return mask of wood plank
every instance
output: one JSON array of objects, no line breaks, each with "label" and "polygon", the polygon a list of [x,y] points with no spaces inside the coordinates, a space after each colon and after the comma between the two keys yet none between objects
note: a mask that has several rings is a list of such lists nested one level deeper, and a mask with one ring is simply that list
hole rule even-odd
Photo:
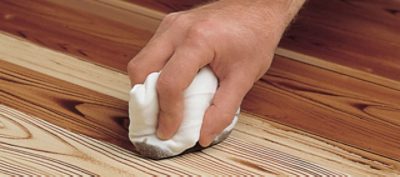
[{"label": "wood plank", "polygon": [[338,64],[346,66],[394,80],[400,81],[400,42],[400,18],[399,14],[400,6],[400,2],[395,0],[372,0],[368,1],[352,0],[348,1],[310,0],[305,6],[280,43],[280,47],[315,57]]},{"label": "wood plank", "polygon": [[[285,124],[300,128],[309,132],[317,134],[320,131],[324,132],[323,135],[326,138],[337,140],[340,140],[340,142],[345,142],[349,144],[350,145],[362,148],[378,154],[384,154],[388,155],[388,153],[394,154],[398,154],[395,152],[393,152],[393,149],[389,150],[390,152],[379,147],[380,146],[378,142],[380,142],[379,138],[380,136],[378,131],[376,135],[374,140],[375,143],[373,143],[374,148],[371,149],[371,145],[370,145],[360,142],[360,140],[351,140],[350,138],[342,137],[333,133],[325,132],[329,129],[325,130],[324,131],[323,127],[320,127],[321,130],[315,130],[315,127],[309,129],[308,131],[308,126],[299,123],[294,121],[290,122],[289,120],[293,120],[291,119],[282,119],[278,120],[285,123]],[[75,37],[78,39],[85,36],[80,34],[85,34],[85,32],[80,32],[85,30],[78,30],[84,27],[79,26],[81,25],[84,26],[86,31],[89,27],[89,31],[93,32],[95,38],[97,38],[98,37],[108,41],[111,39],[107,38],[103,38],[98,36],[102,36],[102,33],[99,32],[95,30],[92,30],[90,25],[86,25],[82,23],[77,23],[77,25],[70,25],[69,28],[74,28],[78,35]],[[61,20],[57,20],[57,18],[63,18],[72,19],[76,18],[80,19],[77,17],[70,17],[67,15],[71,12],[70,11],[79,13],[80,15],[82,12],[71,7],[70,7],[64,10],[69,12],[64,14],[60,13],[62,15],[51,18],[49,19],[55,22],[60,23],[59,26],[67,25]],[[49,71],[49,68],[55,67],[60,64],[57,64],[57,60],[59,56],[60,55],[55,55],[53,59],[53,57],[49,58],[54,60],[47,60],[49,63],[53,62],[55,65],[50,67],[47,67],[47,64],[42,65],[35,63],[33,65],[40,71],[40,67],[47,68],[46,72]],[[20,5],[16,6],[11,14],[14,13],[38,6],[38,7],[42,7],[42,6],[35,4],[30,4],[33,6],[28,6]],[[265,112],[267,107],[260,107],[260,106],[256,108],[258,109],[253,108],[249,108],[253,114],[257,114],[263,116],[267,118],[267,116],[265,116]],[[367,79],[368,81],[368,82],[372,82],[376,83],[378,81],[374,79],[373,80],[368,80],[371,75],[364,75],[362,72],[361,74],[357,72],[358,73],[352,74],[345,73],[351,76],[357,76],[357,78]],[[66,74],[71,68],[69,63],[61,64],[60,68],[64,68],[61,70],[64,71],[64,75],[60,74],[62,75],[59,77],[64,77]],[[101,21],[106,20],[104,21],[111,20],[102,16],[99,18],[99,14],[86,14],[87,18],[89,19],[91,18],[102,19]],[[127,12],[131,12],[131,15],[134,14],[141,13],[134,11],[138,9],[128,7],[127,5],[124,10],[120,10],[125,13],[130,14],[130,13]],[[126,86],[117,87],[117,89],[121,91],[118,97],[122,99],[126,98],[123,93],[124,93],[123,89],[128,88],[126,83],[121,85],[125,85]],[[358,126],[353,122],[350,121],[354,127],[349,127],[347,126],[346,128],[358,133],[357,136],[360,136],[364,134],[361,132],[356,131]],[[53,9],[63,8],[63,7],[56,4],[49,3],[49,4],[44,3],[43,6]],[[255,104],[260,105],[266,105],[271,104],[265,99],[257,99],[257,101],[255,101]],[[385,114],[383,123],[384,122],[385,122],[394,114],[396,114],[396,111],[392,111],[389,115],[386,111]],[[119,5],[118,8],[107,8],[109,13],[112,14],[117,13],[115,12],[120,12]],[[390,87],[395,87],[399,85],[397,84],[389,83],[385,80],[381,81],[380,79],[378,83],[382,85],[382,84],[386,83],[387,84],[383,86],[389,85],[393,85]],[[394,136],[396,137],[390,139],[384,138],[384,140],[388,140],[387,144],[390,144],[394,142],[397,142],[397,136]],[[261,93],[262,94],[267,95],[271,93],[267,92],[268,89],[258,88]],[[115,55],[115,54],[111,52],[107,52],[107,57],[108,55],[107,61]],[[27,60],[24,61],[28,61],[26,66],[32,65],[32,61],[31,60],[35,58],[31,58]],[[119,62],[122,60],[117,59],[114,61],[110,62],[113,66],[114,64]],[[129,25],[128,26],[128,22],[125,22],[124,27],[131,28],[133,27]],[[38,14],[36,15],[38,16],[42,15],[39,10],[35,11],[32,11]],[[94,49],[88,49],[88,51],[94,52],[95,54],[97,49],[93,48]],[[317,110],[324,108],[324,109],[327,107],[315,106]],[[117,65],[119,65],[120,68],[125,67],[125,64],[121,63]],[[332,65],[328,64],[324,65],[323,68],[328,68]],[[35,52],[32,54],[28,54],[33,56],[40,57],[40,55],[35,54]],[[290,104],[295,105],[300,103],[293,101],[294,102],[290,102]],[[114,47],[118,46],[110,42],[109,45]],[[78,83],[79,84],[86,83],[84,82],[91,83],[89,82],[91,81],[87,80],[86,81]],[[112,91],[108,92],[101,92],[107,94],[115,93]],[[60,34],[55,33],[54,38],[57,38]],[[44,40],[48,36],[43,34],[42,37]],[[101,56],[103,57],[98,57],[98,60],[104,59],[105,56]],[[108,87],[106,86],[111,84],[107,83],[102,86],[103,87]],[[106,34],[110,34],[111,32],[106,30],[110,30],[108,29],[104,29],[107,31]],[[342,117],[351,118],[355,118],[358,116],[348,117],[344,116]],[[60,33],[64,33],[66,31],[68,32],[68,30],[62,30]],[[337,73],[333,72],[330,73],[333,75],[337,75]],[[143,33],[135,33],[135,35],[139,35],[139,36]],[[9,51],[8,49],[4,48],[3,48],[5,52]],[[151,29],[151,24],[149,28],[145,27],[147,32],[150,27]],[[48,18],[43,17],[40,19],[45,20]],[[98,7],[102,7],[106,8],[106,7],[102,5],[100,6],[95,6]],[[378,151],[376,150],[381,148],[382,152]],[[92,72],[97,70],[93,69],[89,71]],[[370,135],[368,134],[361,137],[366,137]],[[26,16],[33,15],[35,14],[27,14]],[[63,58],[73,58],[71,57],[60,57]],[[285,98],[282,96],[277,95],[280,97],[278,98]],[[314,108],[313,104],[309,103],[312,107],[313,108]],[[73,41],[71,42],[74,43],[78,43],[79,42]],[[147,11],[141,11],[139,12],[143,12],[147,13]],[[148,19],[154,19],[153,15],[152,17]],[[40,30],[46,30],[44,27]],[[14,54],[19,54],[19,52],[15,52]],[[308,59],[307,58],[302,61],[304,62]],[[91,65],[88,67],[92,67],[96,65]],[[333,71],[339,71],[334,68]],[[248,100],[251,101],[252,97],[250,100],[249,98],[244,101]],[[35,1],[33,1],[29,3],[35,3]],[[93,59],[88,57],[87,57],[86,59]],[[286,115],[282,113],[284,111],[281,111],[282,115]],[[392,140],[396,140],[392,142],[388,142]],[[23,7],[23,10],[18,8]],[[13,19],[10,17],[8,14],[8,18]],[[96,87],[96,84],[94,84],[93,87]],[[104,88],[105,91],[109,88]],[[64,52],[69,53],[68,51],[64,51]],[[57,72],[52,72],[55,73],[57,76]],[[103,76],[98,79],[104,78]],[[364,128],[366,125],[363,123]],[[7,15],[6,13],[4,17],[6,17]],[[93,39],[87,39],[89,41]],[[75,62],[75,59],[71,61]],[[89,66],[86,63],[85,66]],[[289,123],[285,122],[283,121],[288,121]],[[61,39],[64,40],[69,40],[67,39]],[[2,45],[7,44],[6,42]],[[22,61],[20,60],[14,60],[17,61]],[[15,1],[16,3],[20,1]],[[126,44],[127,46],[131,44]],[[75,80],[80,80],[75,78]],[[350,88],[345,88],[348,89],[352,89]],[[395,157],[390,157],[393,158],[397,158]],[[121,23],[123,22],[119,22],[117,23]],[[301,70],[302,72],[305,70]],[[252,91],[251,93],[256,91]],[[31,40],[30,38],[27,39]],[[246,106],[246,102],[245,105],[243,106]],[[41,51],[40,48],[39,51]],[[80,20],[75,20],[78,21]],[[139,26],[141,25],[136,25]],[[94,26],[97,27],[99,26]],[[60,62],[63,63],[65,62]],[[76,65],[71,65],[74,66]],[[75,67],[78,68],[80,67]],[[299,67],[302,68],[304,67]],[[375,87],[378,88],[380,87]],[[316,104],[319,105],[321,104]],[[336,117],[338,116],[333,116]],[[376,132],[371,132],[374,133]]]},{"label": "wood plank", "polygon": [[267,119],[297,128],[336,141],[354,146],[398,160],[400,159],[400,122],[397,120],[400,115],[400,90],[386,87],[342,74],[318,68],[282,57],[277,57],[270,70],[260,81],[256,83],[244,100],[242,104],[243,109],[257,115],[263,116]]},{"label": "wood plank", "polygon": [[[40,44],[52,49],[77,56],[82,59],[92,61],[98,64],[109,66],[125,73],[126,64],[139,50],[149,38],[165,14],[141,8],[132,4],[117,0],[103,1],[83,1],[71,0],[66,3],[62,1],[47,1],[45,3],[34,1],[27,3],[18,0],[13,2],[1,1],[3,9],[4,23],[0,23],[0,29],[23,37],[35,43]],[[347,74],[361,78],[378,78],[373,80],[382,85],[387,84],[393,87],[400,88],[400,83],[395,81],[340,65],[325,61],[322,59],[299,53],[294,51],[278,48],[277,54],[338,72],[346,72]],[[70,15],[72,14],[83,14],[88,21],[98,21],[95,26],[88,23],[80,23],[81,15]],[[54,9],[65,13],[60,13],[50,16],[42,9]],[[60,47],[60,41],[66,44],[67,48]],[[63,30],[66,26],[76,33],[70,34],[71,30]],[[113,34],[115,40],[110,40],[108,34]],[[83,41],[92,42],[91,46],[81,42]],[[83,55],[75,49],[82,51],[88,56]],[[115,23],[116,30],[109,22]],[[134,36],[134,39],[125,37],[129,35]],[[102,50],[105,45],[108,50]],[[71,35],[75,39],[79,40],[71,40]],[[125,44],[122,39],[129,42]],[[52,24],[47,28],[46,24]],[[135,49],[131,47],[139,46]],[[68,49],[68,46],[74,49]],[[55,26],[55,30],[51,29]]]},{"label": "wood plank", "polygon": [[[82,135],[71,132],[6,106],[0,104],[0,121],[6,129],[0,132],[4,138],[0,138],[0,174],[27,175],[95,175],[142,176],[212,175],[260,175],[264,176],[289,175],[335,175],[339,176],[350,175],[368,175],[372,176],[389,175],[395,175],[394,171],[387,168],[387,164],[377,164],[373,165],[386,170],[371,169],[354,161],[357,157],[350,160],[337,156],[335,160],[341,160],[340,164],[347,164],[347,168],[343,165],[336,166],[341,171],[324,168],[317,164],[307,162],[299,158],[268,147],[280,148],[301,155],[306,154],[297,149],[291,149],[274,142],[260,141],[250,133],[235,131],[233,135],[237,138],[230,138],[225,142],[205,151],[184,155],[176,158],[160,161],[155,161],[142,158],[131,152],[110,144]],[[325,157],[317,157],[322,161],[329,162]],[[330,162],[331,166],[335,166],[339,162]],[[246,138],[251,140],[244,141],[238,138]],[[328,152],[320,154],[331,156]],[[315,154],[307,154],[313,156]]]},{"label": "wood plank", "polygon": [[[268,73],[250,92],[243,103],[243,108],[250,113],[317,135],[391,158],[399,160],[400,155],[398,150],[400,134],[399,122],[395,120],[399,113],[399,104],[400,94],[398,89],[381,86],[377,84],[349,76],[278,57]],[[56,52],[36,46],[30,43],[13,38],[7,35],[0,35],[3,48],[0,48],[0,57],[7,61],[51,75],[60,79],[71,78],[71,82],[128,101],[128,94],[129,87],[127,77],[117,72],[110,72],[98,66],[90,64]],[[333,130],[338,127],[341,129],[342,133]],[[97,77],[93,83],[93,76]],[[16,51],[26,51],[21,53]],[[366,144],[366,139],[370,140]],[[62,74],[56,74],[66,72]]]},{"label": "wood plank", "polygon": [[302,63],[303,63],[334,72],[338,73],[342,73],[349,76],[353,77],[370,82],[373,82],[379,85],[385,86],[386,87],[390,87],[399,90],[400,88],[400,82],[396,80],[373,74],[356,69],[346,66],[338,64],[318,58],[312,56],[289,50],[281,48],[277,48],[275,52],[276,56],[277,55],[283,56],[289,59],[298,61]]},{"label": "wood plank", "polygon": [[[75,60],[79,64],[72,68],[61,67],[54,71],[46,69],[52,66],[52,62],[44,62],[37,67],[43,67],[42,74],[27,69],[4,61],[3,57],[11,57],[11,61],[23,60],[23,58],[33,52],[43,52],[39,50],[29,50],[29,43],[16,40],[11,43],[20,43],[19,51],[26,51],[26,55],[21,55],[19,59],[14,55],[0,55],[0,73],[1,82],[0,86],[1,92],[0,103],[8,105],[2,109],[1,113],[12,112],[2,117],[1,125],[11,126],[8,122],[21,122],[21,117],[16,118],[10,115],[21,114],[7,106],[10,106],[30,114],[22,116],[30,120],[31,115],[36,115],[33,122],[28,123],[37,125],[45,122],[36,119],[45,120],[52,123],[46,125],[65,128],[69,130],[84,135],[75,135],[86,141],[93,142],[88,136],[100,140],[93,144],[101,144],[97,147],[111,146],[120,149],[114,153],[128,153],[120,147],[132,150],[126,137],[125,121],[127,116],[127,103],[86,89],[87,85],[78,86],[66,83],[65,81],[83,80],[76,83],[92,82],[102,86],[112,78],[121,77],[118,81],[127,82],[126,76],[116,75],[116,71],[104,69],[100,72],[84,72],[81,77],[75,77],[75,74],[65,75],[56,75],[55,71],[67,70],[71,73],[81,73],[81,69],[87,66],[84,61]],[[272,172],[277,174],[308,173],[327,171],[357,175],[393,175],[393,173],[399,173],[400,163],[374,154],[281,125],[255,117],[245,113],[241,118],[230,139],[224,143],[206,150],[197,155],[191,154],[162,162],[169,163],[172,161],[181,164],[177,166],[168,164],[168,167],[202,173],[228,173],[214,170],[217,165],[224,169],[237,169],[243,173],[268,173]],[[40,142],[36,143],[24,141],[13,141],[19,139],[1,138],[18,133],[10,133],[9,130],[21,130],[16,128],[5,128],[3,132],[6,136],[0,136],[0,142],[4,140],[8,144],[12,142],[24,147],[28,145],[37,146],[37,149],[43,148]],[[119,95],[116,90],[119,85],[111,84],[106,92],[112,95]],[[54,136],[65,138],[65,134],[70,135],[69,131],[64,130]],[[56,101],[61,99],[65,103],[69,102],[74,104],[66,106],[60,106]],[[59,57],[58,63],[71,60],[65,57]],[[44,157],[60,159],[52,155],[39,153]],[[35,58],[30,58],[29,62],[42,61]],[[99,133],[99,128],[106,132],[116,132],[114,133]],[[69,148],[57,144],[57,149]],[[81,147],[78,151],[84,153],[88,151]],[[50,77],[47,75],[57,76],[64,81]],[[132,154],[128,156],[136,160],[140,160]],[[51,131],[39,126],[40,131]],[[123,138],[115,140],[112,135]],[[82,165],[83,169],[93,169],[86,166]],[[43,50],[49,52],[50,57],[54,55],[51,51]],[[92,66],[94,71],[100,66]],[[80,122],[90,122],[89,126]],[[202,161],[206,161],[208,165],[201,164]],[[35,167],[34,169],[42,170],[42,167]],[[73,161],[64,161],[67,165]],[[249,157],[257,159],[249,161]],[[101,77],[110,77],[103,79],[97,79]],[[16,53],[10,49],[9,53]],[[39,152],[48,152],[44,149]],[[8,150],[5,154],[12,153]],[[77,163],[81,160],[78,156]],[[142,160],[139,164],[146,163]],[[284,159],[295,159],[289,161]],[[118,145],[113,146],[107,143]],[[48,115],[52,115],[51,120]],[[69,142],[73,140],[63,140]],[[42,137],[38,135],[33,137]]]},{"label": "wood plank", "polygon": [[[0,55],[3,60],[17,64],[38,72],[46,73],[60,79],[67,78],[74,78],[69,81],[71,82],[107,95],[111,95],[122,100],[128,101],[128,92],[130,88],[130,84],[127,82],[128,78],[127,76],[118,72],[109,72],[109,70],[88,62],[81,62],[83,61],[69,55],[62,54],[46,48],[38,46],[24,40],[19,39],[14,36],[0,32]],[[100,82],[93,82],[93,76],[96,76],[96,80],[100,80]],[[25,52],[18,52],[23,51]]]},{"label": "wood plank", "polygon": [[[150,17],[146,17],[143,21],[143,15],[139,15],[132,13],[126,14],[127,18],[121,18],[130,23],[136,24],[134,28],[126,24],[121,23],[113,19],[119,19],[123,14],[116,16],[111,15],[107,18],[73,9],[45,1],[4,0],[0,2],[0,30],[8,32],[52,49],[71,54],[87,60],[92,60],[107,66],[111,66],[125,72],[126,64],[141,48],[151,36],[153,32],[148,29],[156,29],[159,20],[152,22]],[[103,3],[93,10],[103,10]],[[85,3],[81,3],[74,7],[85,7]],[[58,3],[68,4],[72,2],[60,1]],[[90,0],[85,2],[90,5]]]},{"label": "wood plank", "polygon": [[[0,12],[4,17],[2,23],[0,23],[0,30],[24,37],[34,42],[56,50],[71,54],[90,61],[112,67],[124,72],[127,62],[134,56],[150,37],[165,13],[145,9],[134,4],[123,1],[115,0],[106,1],[102,0],[96,1],[82,1],[72,0],[67,3],[60,1],[49,0],[45,3],[36,1],[31,1],[28,3],[18,0],[16,1],[1,1]],[[287,50],[283,48],[278,48],[277,54],[328,69],[335,69],[339,72],[343,72],[343,63],[334,61],[335,60],[343,60],[351,62],[356,65],[368,57],[362,52],[349,58],[338,55],[331,55],[330,59],[318,58],[312,53],[301,50]],[[400,85],[395,78],[387,76],[383,74],[374,75],[375,73],[366,72],[358,67],[349,64],[349,68],[353,67],[358,69],[347,69],[346,72],[351,72],[351,76],[356,76],[361,78],[376,77],[381,77],[378,81],[383,80],[387,80],[379,84],[389,83],[391,85]],[[315,9],[313,8],[306,8],[300,14],[296,22],[282,41],[286,45],[287,38],[291,38],[292,31],[296,31],[296,24],[301,22],[302,17],[310,13],[307,12]],[[383,57],[378,60],[373,59],[373,63],[368,64],[373,71],[376,64],[376,60],[380,62],[388,58],[391,60],[398,58],[398,54],[397,50],[391,50],[386,57]],[[394,43],[378,42],[373,49],[368,48],[367,50],[378,53]],[[398,70],[393,68],[398,68],[396,63],[400,63],[393,61],[390,67],[378,69],[385,73],[387,70],[395,75]],[[345,43],[339,45],[350,45],[343,49],[356,52],[361,50],[352,50],[359,45],[353,43],[349,44]],[[386,27],[379,26],[380,29],[389,29],[390,36],[397,41],[396,34],[390,33],[394,30],[392,26]],[[334,38],[326,38],[320,39],[328,42],[341,37],[352,38],[351,33],[346,36],[338,36]],[[373,32],[368,38],[374,40],[383,41]],[[353,25],[350,31],[356,32],[360,30]],[[57,10],[61,13],[52,14],[49,9]],[[329,3],[320,4],[322,6],[330,6]],[[296,44],[297,48],[303,46],[303,44]],[[316,15],[311,18],[320,18],[320,15]],[[87,21],[80,20],[83,15]],[[367,14],[370,8],[364,8]],[[330,54],[336,54],[336,52],[326,52]],[[148,3],[155,4],[153,0]],[[346,6],[339,6],[345,8],[351,8]],[[67,28],[73,30],[64,30]],[[331,2],[335,5],[338,3]],[[380,24],[372,24],[375,26]],[[370,42],[362,42],[365,44]],[[370,3],[375,3],[376,0]]]},{"label": "wood plank", "polygon": [[127,127],[128,119],[127,112],[128,107],[125,101],[118,100],[110,96],[105,95],[85,89],[80,86],[72,84],[38,73],[13,65],[6,63],[0,56],[0,78],[1,76],[0,85],[0,103],[17,108],[34,116],[40,117],[45,120],[56,125],[65,127],[69,130],[80,133],[118,145],[127,149],[132,149],[133,147],[129,141]]},{"label": "wood plank", "polygon": [[[400,52],[398,51],[400,38],[399,32],[400,26],[400,2],[395,0],[371,0],[367,1],[357,0],[349,0],[345,1],[333,0],[309,0],[299,14],[295,21],[287,31],[279,46],[284,49],[315,57],[341,65],[353,68],[369,73],[395,80],[400,81]],[[129,0],[128,2],[141,5],[166,13],[183,10],[204,2],[200,0],[184,1],[172,1],[166,2],[154,0],[147,1],[135,0]]]},{"label": "wood plank", "polygon": [[[225,142],[201,152],[189,154],[176,158],[159,161],[155,161],[144,159],[131,152],[132,148],[128,144],[126,129],[121,119],[126,119],[127,111],[118,111],[126,109],[127,103],[115,99],[57,79],[0,60],[1,95],[0,102],[9,106],[0,105],[0,123],[3,127],[0,131],[0,143],[1,147],[0,155],[0,173],[32,173],[39,174],[54,173],[59,174],[68,173],[105,175],[110,174],[119,174],[123,176],[136,175],[171,175],[187,174],[218,175],[247,174],[268,176],[283,175],[331,175],[376,176],[400,174],[400,163],[389,159],[343,145],[338,145],[328,140],[314,138],[309,134],[269,122],[247,114],[242,114],[242,118],[229,139]],[[53,100],[63,100],[63,103],[74,103],[67,106],[61,106]],[[1,163],[10,159],[14,159],[7,166]],[[66,76],[64,80],[72,80],[76,78]],[[92,77],[95,83],[96,77]],[[25,113],[15,110],[21,110]]]}]

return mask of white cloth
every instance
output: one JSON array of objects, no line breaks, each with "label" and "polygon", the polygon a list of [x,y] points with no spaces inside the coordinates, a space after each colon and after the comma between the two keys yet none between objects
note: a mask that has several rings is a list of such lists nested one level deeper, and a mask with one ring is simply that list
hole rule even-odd
[{"label": "white cloth", "polygon": [[[130,92],[129,111],[130,122],[129,129],[129,137],[131,141],[135,146],[138,152],[147,157],[155,159],[159,159],[178,155],[187,150],[195,146],[199,139],[201,126],[203,121],[203,117],[206,110],[209,106],[216,91],[218,84],[217,79],[211,69],[207,67],[201,69],[184,93],[184,117],[179,129],[172,139],[163,141],[156,137],[156,130],[159,108],[156,87],[157,80],[159,76],[159,72],[152,73],[148,75],[144,83],[135,85]],[[239,109],[231,124],[214,140],[213,144],[218,143],[227,137],[237,121],[239,112]]]}]

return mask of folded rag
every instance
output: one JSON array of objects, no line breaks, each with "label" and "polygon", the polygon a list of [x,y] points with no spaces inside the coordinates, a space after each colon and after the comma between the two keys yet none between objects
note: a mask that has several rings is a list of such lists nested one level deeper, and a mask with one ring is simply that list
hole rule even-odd
[{"label": "folded rag", "polygon": [[[129,137],[138,152],[143,156],[154,159],[160,159],[178,155],[194,147],[199,140],[201,127],[205,111],[209,106],[216,91],[218,85],[218,81],[216,77],[209,67],[203,67],[198,73],[188,88],[184,91],[184,117],[179,129],[171,139],[167,140],[161,140],[156,137],[156,132],[159,108],[156,87],[157,80],[159,76],[159,72],[152,73],[148,75],[144,83],[135,85],[130,92],[129,111],[130,122],[129,129]],[[231,123],[220,135],[215,138],[212,144],[216,144],[224,140],[230,133],[237,121],[239,113],[238,110]]]}]

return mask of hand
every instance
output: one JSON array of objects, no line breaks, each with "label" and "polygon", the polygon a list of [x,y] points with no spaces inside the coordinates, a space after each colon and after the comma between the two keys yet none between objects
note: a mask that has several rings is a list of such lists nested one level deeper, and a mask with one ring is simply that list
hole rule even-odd
[{"label": "hand", "polygon": [[207,147],[219,133],[230,124],[245,95],[256,81],[266,72],[271,63],[274,52],[284,30],[304,1],[298,0],[291,1],[287,0],[280,1],[276,0],[222,0],[194,9],[170,14],[165,17],[153,37],[148,43],[128,64],[128,72],[132,85],[144,82],[145,78],[149,73],[162,70],[157,85],[160,109],[157,132],[157,136],[161,139],[170,139],[178,129],[183,118],[183,91],[188,87],[200,68],[209,65],[219,80],[219,86],[210,107],[206,111],[201,130],[200,144]]}]

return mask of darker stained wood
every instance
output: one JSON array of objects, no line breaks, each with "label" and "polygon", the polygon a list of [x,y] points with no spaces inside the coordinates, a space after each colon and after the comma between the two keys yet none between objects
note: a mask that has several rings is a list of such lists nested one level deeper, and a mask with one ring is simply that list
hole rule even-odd
[{"label": "darker stained wood", "polygon": [[[395,0],[309,0],[306,4],[281,40],[280,47],[323,59],[338,64],[354,68],[381,76],[400,81],[400,2]],[[171,1],[151,0],[147,1],[137,0],[130,0],[130,2],[146,6],[153,9],[165,12],[184,10],[205,1],[198,0],[186,1]]]},{"label": "darker stained wood", "polygon": [[35,72],[28,69],[5,62],[0,59],[0,103],[14,108],[45,120],[66,129],[117,145],[126,149],[133,150],[133,147],[129,140],[127,127],[129,122],[128,113],[128,106],[127,102],[86,89],[82,87]]},{"label": "darker stained wood", "polygon": [[249,113],[255,114],[266,119],[295,128],[345,144],[353,146],[367,151],[385,156],[396,160],[400,160],[400,101],[400,90],[389,88],[342,74],[326,70],[278,56],[276,56],[271,68],[265,76],[259,81],[255,85],[247,95],[242,104],[242,109]]},{"label": "darker stained wood", "polygon": [[371,0],[367,1],[359,0],[309,0],[281,41],[280,47],[323,59],[335,63],[367,72],[395,80],[400,81],[400,1],[390,0]]},{"label": "darker stained wood", "polygon": [[[123,71],[126,69],[126,64],[145,44],[149,40],[153,33],[152,31],[144,30],[140,28],[136,28],[94,15],[59,6],[48,2],[35,0],[31,1],[19,0],[2,0],[0,3],[0,30],[19,36],[37,44],[59,51],[77,56],[83,59],[91,61]],[[137,23],[137,27],[143,24]]]},{"label": "darker stained wood", "polygon": [[187,10],[194,7],[208,2],[212,2],[212,0],[184,0],[186,1],[178,0],[126,0],[126,1],[152,9],[163,12],[168,13],[185,10]]},{"label": "darker stained wood", "polygon": [[[332,1],[324,0],[309,0],[294,22],[281,40],[280,47],[292,50],[339,64],[375,74],[381,76],[400,81],[400,37],[399,33],[400,25],[400,2],[392,0],[374,0],[370,1],[350,0],[342,1],[336,0]],[[41,1],[24,1],[20,0],[10,1],[5,0],[0,2],[0,29],[27,39],[38,44],[108,66],[125,72],[127,62],[134,57],[150,38],[154,29],[148,31],[129,25],[123,24],[87,13],[80,12]],[[200,0],[182,1],[130,0],[128,1],[164,12],[183,10],[204,2]],[[141,26],[141,22],[136,22],[136,26]]]}]

